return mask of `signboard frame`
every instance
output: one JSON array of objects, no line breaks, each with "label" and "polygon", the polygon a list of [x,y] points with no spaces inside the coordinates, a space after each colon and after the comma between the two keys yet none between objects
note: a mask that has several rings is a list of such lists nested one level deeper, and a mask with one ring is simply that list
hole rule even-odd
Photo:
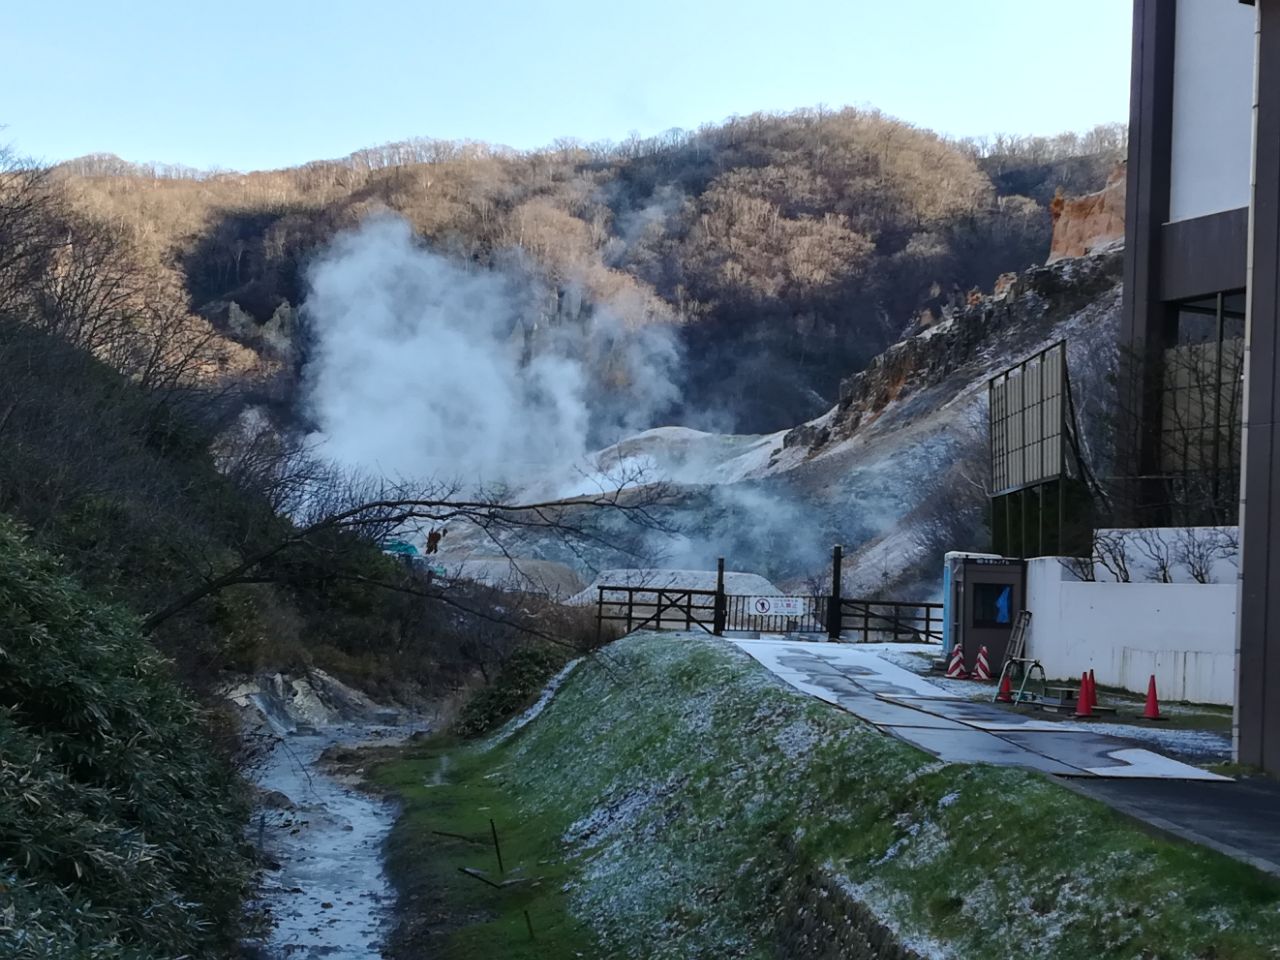
[{"label": "signboard frame", "polygon": [[1065,340],[1060,340],[989,379],[988,387],[992,498],[999,497],[1063,479],[1067,473],[1068,393]]},{"label": "signboard frame", "polygon": [[1067,358],[1067,340],[1054,342],[988,380],[991,473],[990,518],[993,551],[1003,556],[1023,558],[1051,555],[1076,555],[1087,549],[1095,489],[1080,452]]}]

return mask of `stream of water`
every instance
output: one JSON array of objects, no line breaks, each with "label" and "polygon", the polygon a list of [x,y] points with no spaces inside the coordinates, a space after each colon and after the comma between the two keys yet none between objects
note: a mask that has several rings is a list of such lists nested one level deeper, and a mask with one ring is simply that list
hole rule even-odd
[{"label": "stream of water", "polygon": [[321,754],[329,747],[397,743],[408,731],[402,728],[354,725],[285,735],[272,750],[255,779],[267,800],[253,822],[252,837],[281,868],[267,872],[258,905],[266,909],[276,924],[264,943],[257,945],[258,955],[275,960],[378,960],[390,920],[393,893],[383,866],[382,847],[397,814],[393,805],[364,792],[321,760]]}]

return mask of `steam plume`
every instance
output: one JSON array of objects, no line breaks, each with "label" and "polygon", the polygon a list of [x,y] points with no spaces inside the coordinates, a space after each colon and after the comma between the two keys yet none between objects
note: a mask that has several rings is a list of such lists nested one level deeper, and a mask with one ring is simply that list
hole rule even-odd
[{"label": "steam plume", "polygon": [[432,253],[416,243],[410,225],[399,216],[381,215],[338,237],[309,272],[304,317],[311,338],[303,388],[321,452],[339,463],[406,479],[440,478],[468,483],[522,483],[580,461],[588,451],[649,426],[678,399],[679,349],[670,328],[631,322],[625,303],[599,305],[564,316],[563,301],[519,263],[502,271],[479,270]]}]

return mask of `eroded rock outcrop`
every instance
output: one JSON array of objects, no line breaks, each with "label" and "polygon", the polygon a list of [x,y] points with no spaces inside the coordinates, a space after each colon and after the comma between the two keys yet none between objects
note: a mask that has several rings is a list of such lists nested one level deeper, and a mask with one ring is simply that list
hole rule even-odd
[{"label": "eroded rock outcrop", "polygon": [[992,294],[969,298],[963,307],[945,308],[941,319],[926,327],[917,320],[905,331],[904,339],[877,357],[862,371],[842,381],[838,406],[827,416],[789,431],[784,440],[784,446],[808,448],[814,454],[832,442],[843,440],[874,423],[882,411],[896,400],[955,378],[967,382],[980,362],[997,344],[1016,338],[1029,341],[1048,334],[1056,321],[1089,304],[1120,283],[1123,257],[1115,250],[1098,255],[1062,260],[1018,274],[1001,275]]},{"label": "eroded rock outcrop", "polygon": [[1105,187],[1097,192],[1077,197],[1055,197],[1050,209],[1054,220],[1054,227],[1048,264],[1052,264],[1062,259],[1079,257],[1112,249],[1123,244],[1125,232],[1126,166],[1122,162],[1112,172]]},{"label": "eroded rock outcrop", "polygon": [[242,711],[247,725],[264,721],[276,734],[295,733],[301,728],[317,728],[346,723],[396,724],[400,714],[399,709],[381,704],[319,669],[311,668],[298,675],[266,674],[236,682],[225,690],[224,696]]}]

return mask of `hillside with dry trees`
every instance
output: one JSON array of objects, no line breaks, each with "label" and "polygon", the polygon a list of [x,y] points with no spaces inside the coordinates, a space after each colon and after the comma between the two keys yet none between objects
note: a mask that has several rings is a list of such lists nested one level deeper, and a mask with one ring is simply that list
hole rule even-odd
[{"label": "hillside with dry trees", "polygon": [[989,287],[1000,273],[1044,260],[1050,240],[1049,200],[1059,186],[1073,193],[1098,188],[1123,144],[1122,128],[1101,128],[1086,135],[957,143],[872,111],[845,109],[745,116],[694,131],[592,146],[567,139],[543,150],[522,152],[481,144],[415,139],[285,170],[241,174],[128,164],[109,156],[88,156],[55,170],[76,211],[127,238],[154,282],[181,290],[186,308],[278,367],[289,368],[300,329],[296,311],[306,298],[306,266],[332,236],[380,210],[404,215],[427,246],[482,269],[533,269],[556,294],[538,308],[545,323],[557,323],[564,300],[612,307],[630,323],[678,326],[686,353],[685,409],[673,411],[674,419],[695,410],[742,430],[777,429],[816,414],[832,401],[839,381],[893,342],[915,311],[941,291]]}]

